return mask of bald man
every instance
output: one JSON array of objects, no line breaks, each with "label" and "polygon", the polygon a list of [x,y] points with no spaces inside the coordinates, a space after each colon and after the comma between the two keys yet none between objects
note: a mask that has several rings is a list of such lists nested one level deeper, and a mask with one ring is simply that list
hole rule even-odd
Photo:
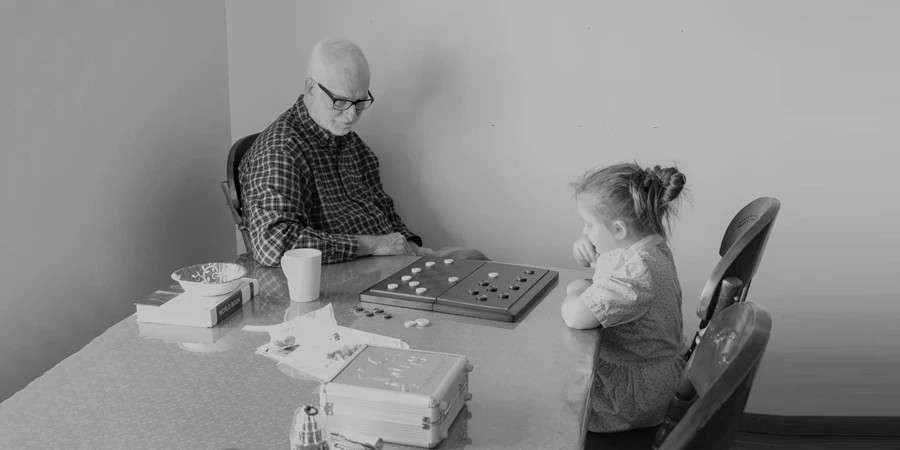
[{"label": "bald man", "polygon": [[304,91],[295,104],[263,131],[243,159],[239,168],[242,201],[248,218],[254,259],[267,266],[278,266],[283,252],[295,248],[314,248],[323,251],[323,263],[335,263],[370,255],[417,255],[436,254],[440,256],[474,259],[487,259],[480,251],[460,247],[446,248],[438,252],[423,247],[422,239],[407,228],[395,210],[391,197],[384,191],[380,177],[378,158],[352,129],[366,109],[373,104],[374,98],[369,90],[369,69],[367,61],[359,47],[347,40],[324,40],[314,47],[308,62]]}]

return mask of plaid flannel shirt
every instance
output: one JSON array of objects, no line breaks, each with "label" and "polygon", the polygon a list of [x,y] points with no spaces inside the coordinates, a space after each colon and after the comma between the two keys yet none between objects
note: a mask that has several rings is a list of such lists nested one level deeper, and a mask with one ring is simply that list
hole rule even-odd
[{"label": "plaid flannel shirt", "polygon": [[248,220],[254,259],[267,266],[278,266],[283,252],[295,248],[314,248],[323,251],[323,263],[334,263],[353,259],[357,256],[358,242],[352,235],[382,235],[398,232],[421,247],[422,240],[409,230],[395,211],[392,199],[385,192],[380,178],[378,158],[354,131],[339,137],[318,126],[309,115],[301,94],[296,103],[260,134],[241,162],[239,168],[243,211]]}]

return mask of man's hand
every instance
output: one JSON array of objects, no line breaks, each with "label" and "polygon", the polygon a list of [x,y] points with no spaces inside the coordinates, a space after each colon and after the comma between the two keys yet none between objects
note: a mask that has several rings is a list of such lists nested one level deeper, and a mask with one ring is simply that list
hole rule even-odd
[{"label": "man's hand", "polygon": [[582,235],[573,243],[573,255],[576,262],[582,266],[589,267],[592,263],[596,262],[597,256],[595,248],[586,235]]},{"label": "man's hand", "polygon": [[415,242],[407,241],[408,247],[409,245],[411,255],[424,256],[434,255],[435,251],[431,249],[426,247],[419,247]]},{"label": "man's hand", "polygon": [[357,252],[358,256],[374,255],[379,256],[404,255],[414,255],[410,246],[414,246],[415,244],[408,242],[405,237],[400,233],[391,233],[391,234],[379,236],[355,236],[358,242],[358,248]]}]

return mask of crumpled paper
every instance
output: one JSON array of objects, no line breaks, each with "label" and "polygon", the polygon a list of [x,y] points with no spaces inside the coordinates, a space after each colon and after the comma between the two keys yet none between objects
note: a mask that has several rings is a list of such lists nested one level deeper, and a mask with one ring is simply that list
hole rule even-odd
[{"label": "crumpled paper", "polygon": [[293,345],[295,337],[302,332],[303,328],[310,326],[312,324],[322,324],[337,325],[332,304],[330,303],[323,307],[279,324],[266,326],[262,326],[246,325],[242,330],[256,332],[268,332],[270,335],[270,341],[285,346]]},{"label": "crumpled paper", "polygon": [[269,326],[244,326],[245,331],[269,332],[270,342],[259,347],[255,352],[322,380],[330,379],[354,352],[363,345],[375,345],[408,349],[409,345],[405,341],[337,325],[332,305],[328,305],[280,324]]}]

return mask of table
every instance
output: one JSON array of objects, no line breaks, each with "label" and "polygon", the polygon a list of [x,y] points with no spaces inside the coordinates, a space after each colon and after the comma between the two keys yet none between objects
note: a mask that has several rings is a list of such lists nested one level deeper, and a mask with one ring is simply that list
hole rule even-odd
[{"label": "table", "polygon": [[[393,319],[363,317],[353,310],[361,290],[412,261],[412,257],[371,257],[322,267],[321,300],[310,303],[290,303],[286,281],[280,269],[266,268],[244,255],[238,258],[262,284],[261,294],[218,328],[202,331],[216,334],[214,343],[189,343],[197,337],[173,336],[150,338],[132,314],[0,404],[0,449],[43,448],[287,449],[293,410],[304,404],[318,404],[318,381],[279,365],[253,351],[269,339],[268,334],[243,330],[244,325],[274,325],[332,303],[338,324],[405,340],[413,348],[467,355],[476,369],[470,374],[470,392],[474,395],[450,428],[450,435],[439,449],[582,449],[593,369],[597,356],[598,330],[577,331],[565,327],[559,312],[567,284],[585,273],[561,268],[558,285],[518,323],[513,324],[386,306]],[[404,320],[427,317],[432,324],[424,328],[403,328]],[[413,448],[386,443],[385,448]]]}]

